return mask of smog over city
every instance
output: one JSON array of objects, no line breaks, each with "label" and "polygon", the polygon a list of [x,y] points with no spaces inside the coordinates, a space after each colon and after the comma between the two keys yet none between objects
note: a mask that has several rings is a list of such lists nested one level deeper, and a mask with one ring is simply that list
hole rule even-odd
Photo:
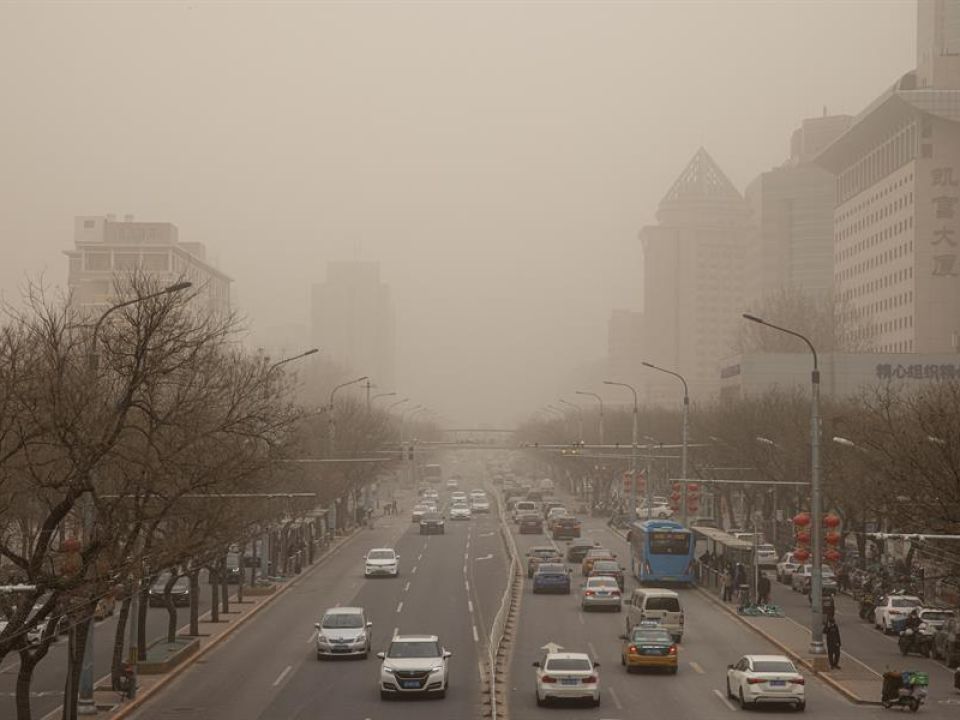
[{"label": "smog over city", "polygon": [[[739,194],[759,175],[789,161],[792,135],[807,119],[857,115],[916,64],[916,2],[685,2],[131,2],[6,2],[0,5],[0,235],[0,289],[6,302],[18,307],[28,281],[66,291],[79,218],[173,224],[180,243],[203,243],[206,263],[230,278],[230,306],[246,318],[244,344],[278,359],[317,346],[320,368],[344,360],[338,345],[350,333],[385,336],[366,345],[367,366],[337,366],[338,379],[369,375],[377,393],[395,392],[436,411],[440,425],[512,427],[538,408],[577,388],[596,390],[607,377],[614,310],[645,311],[642,229],[658,225],[657,207],[693,159],[707,175],[719,168]],[[359,261],[375,274],[353,290],[323,292],[328,275]],[[322,336],[339,315],[366,327]],[[312,366],[302,365],[297,376],[310,383]]]}]

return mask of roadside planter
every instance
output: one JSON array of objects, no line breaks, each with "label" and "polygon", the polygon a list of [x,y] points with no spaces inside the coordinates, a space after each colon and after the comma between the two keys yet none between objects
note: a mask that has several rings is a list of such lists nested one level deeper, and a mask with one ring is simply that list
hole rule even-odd
[{"label": "roadside planter", "polygon": [[200,648],[200,638],[177,637],[174,643],[168,643],[165,638],[152,643],[148,648],[146,654],[147,660],[137,664],[137,673],[146,675],[166,673],[186,660]]}]

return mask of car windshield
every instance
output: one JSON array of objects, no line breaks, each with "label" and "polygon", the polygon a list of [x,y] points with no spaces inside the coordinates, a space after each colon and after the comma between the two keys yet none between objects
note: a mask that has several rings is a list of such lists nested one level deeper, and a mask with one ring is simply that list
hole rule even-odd
[{"label": "car windshield", "polygon": [[582,658],[556,658],[548,661],[544,669],[551,671],[588,671],[592,670],[592,664],[588,659]]},{"label": "car windshield", "polygon": [[928,621],[943,621],[953,616],[953,613],[949,611],[940,611],[937,610],[933,611],[925,611],[921,613],[922,619]]},{"label": "car windshield", "polygon": [[368,553],[367,558],[369,560],[390,560],[394,559],[395,555],[392,550],[372,550]]},{"label": "car windshield", "polygon": [[646,643],[661,642],[673,644],[672,636],[667,631],[658,629],[635,629],[631,637],[631,642],[638,643]]},{"label": "car windshield", "polygon": [[551,563],[542,563],[538,566],[537,573],[540,574],[566,574],[566,568],[564,565]]},{"label": "car windshield", "polygon": [[764,553],[775,553],[775,549],[773,545],[766,544],[758,546],[758,551]]},{"label": "car windshield", "polygon": [[441,653],[437,642],[431,641],[395,641],[391,643],[387,656],[391,658],[431,658],[440,657]]},{"label": "car windshield", "polygon": [[458,503],[459,504],[454,504],[452,507],[453,510],[467,510],[469,509],[467,505],[466,504]]},{"label": "car windshield", "polygon": [[324,616],[321,625],[324,628],[361,628],[364,624],[361,615],[356,613],[333,613]]},{"label": "car windshield", "polygon": [[441,518],[440,514],[436,512],[428,512],[423,514],[423,521],[431,522],[435,522],[440,520]]},{"label": "car windshield", "polygon": [[424,512],[428,510],[430,506],[419,504],[414,507],[413,511],[416,512]]},{"label": "car windshield", "polygon": [[797,673],[796,669],[791,662],[784,660],[762,660],[753,662],[753,668],[754,672],[763,673]]},{"label": "car windshield", "polygon": [[891,598],[891,607],[898,608],[917,607],[921,604],[919,599],[911,598]]},{"label": "car windshield", "polygon": [[591,578],[586,585],[589,587],[618,587],[617,583],[614,579],[606,577],[601,577],[597,578]]},{"label": "car windshield", "polygon": [[587,558],[607,558],[611,556],[610,550],[605,549],[592,549],[587,552]]},{"label": "car windshield", "polygon": [[620,568],[615,561],[598,561],[594,563],[593,568],[595,572],[607,571],[611,571],[618,572]]},{"label": "car windshield", "polygon": [[646,610],[657,610],[669,612],[680,612],[679,600],[676,597],[664,596],[662,597],[649,597],[646,602]]}]

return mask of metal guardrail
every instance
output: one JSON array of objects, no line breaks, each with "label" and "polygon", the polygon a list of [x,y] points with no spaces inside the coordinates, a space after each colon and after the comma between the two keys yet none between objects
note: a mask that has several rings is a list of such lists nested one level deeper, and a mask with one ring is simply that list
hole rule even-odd
[{"label": "metal guardrail", "polygon": [[487,660],[488,684],[490,695],[490,717],[494,720],[506,718],[506,707],[501,705],[498,700],[498,659],[501,654],[508,621],[517,609],[519,583],[522,583],[518,549],[509,527],[506,523],[506,513],[500,493],[495,492],[497,503],[501,535],[510,558],[506,585],[497,614],[492,625],[487,645]]}]

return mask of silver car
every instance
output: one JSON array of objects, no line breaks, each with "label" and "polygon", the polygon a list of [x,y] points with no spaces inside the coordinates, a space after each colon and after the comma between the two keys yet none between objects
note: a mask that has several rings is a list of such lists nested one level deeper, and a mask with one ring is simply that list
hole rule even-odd
[{"label": "silver car", "polygon": [[370,651],[372,636],[370,629],[374,623],[368,621],[362,607],[335,607],[326,611],[320,622],[315,624],[317,630],[316,643],[317,660],[335,656],[359,656],[366,659]]},{"label": "silver car", "polygon": [[591,577],[582,585],[581,602],[581,609],[585,611],[597,608],[613,609],[619,613],[622,609],[622,594],[616,579],[612,577]]}]

